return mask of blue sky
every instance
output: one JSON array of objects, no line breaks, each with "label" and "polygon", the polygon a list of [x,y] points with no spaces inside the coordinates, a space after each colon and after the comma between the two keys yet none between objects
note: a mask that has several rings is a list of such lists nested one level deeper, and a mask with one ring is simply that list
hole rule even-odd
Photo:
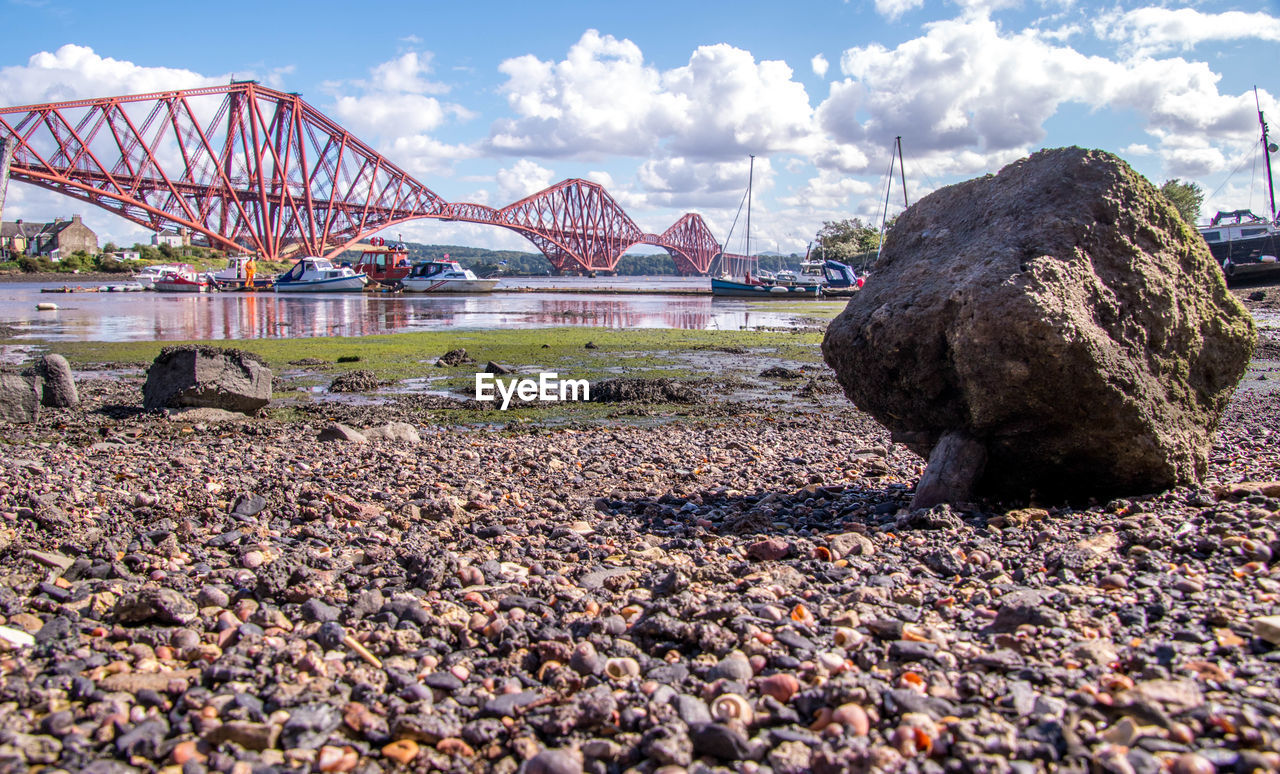
[{"label": "blue sky", "polygon": [[[660,233],[686,211],[700,211],[723,241],[745,188],[749,153],[757,156],[752,226],[754,250],[802,251],[824,221],[856,216],[878,222],[892,138],[902,134],[911,200],[942,185],[987,173],[1040,148],[1079,144],[1115,152],[1157,184],[1172,177],[1197,181],[1209,195],[1204,212],[1245,207],[1264,210],[1253,89],[1280,139],[1280,3],[1088,3],[1077,0],[794,0],[790,2],[430,2],[221,2],[214,5],[0,0],[0,23],[10,32],[0,56],[0,106],[191,87],[251,78],[304,97],[446,199],[501,206],[568,177],[601,181],[643,229]],[[11,183],[3,218],[44,219],[79,211],[106,241],[145,241],[148,233],[110,214],[23,184]],[[392,229],[415,241],[533,250],[511,231],[422,220]]]}]

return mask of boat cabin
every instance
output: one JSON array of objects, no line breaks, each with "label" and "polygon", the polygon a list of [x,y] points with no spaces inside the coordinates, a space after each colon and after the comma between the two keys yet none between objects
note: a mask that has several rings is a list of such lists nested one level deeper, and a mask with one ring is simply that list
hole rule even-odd
[{"label": "boat cabin", "polygon": [[390,285],[410,274],[411,266],[408,256],[407,246],[403,243],[395,243],[388,245],[384,239],[376,237],[370,240],[370,247],[362,252],[359,260],[353,267],[356,272],[364,273],[373,281]]},{"label": "boat cabin", "polygon": [[334,267],[330,261],[324,258],[308,256],[300,259],[287,272],[280,276],[279,280],[283,282],[291,282],[305,279],[321,279],[348,276],[351,270]]},{"label": "boat cabin", "polygon": [[462,267],[456,260],[435,260],[422,262],[414,265],[409,275],[416,279],[444,279],[448,278],[469,279],[476,279],[475,275]]}]

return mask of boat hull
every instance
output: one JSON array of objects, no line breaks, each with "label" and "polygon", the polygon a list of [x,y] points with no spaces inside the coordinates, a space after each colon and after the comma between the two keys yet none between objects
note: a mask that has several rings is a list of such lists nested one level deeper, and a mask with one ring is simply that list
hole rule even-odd
[{"label": "boat hull", "polygon": [[771,285],[754,284],[721,278],[712,278],[711,287],[713,297],[754,298],[759,299],[816,298],[821,296],[821,284]]},{"label": "boat hull", "polygon": [[342,277],[330,279],[277,282],[273,285],[275,292],[358,292],[362,291],[366,283],[362,275],[356,275],[352,277]]},{"label": "boat hull", "polygon": [[182,293],[196,293],[207,292],[210,285],[206,282],[199,282],[182,279],[161,279],[155,281],[152,289],[157,292]]},{"label": "boat hull", "polygon": [[1280,276],[1280,231],[1268,228],[1267,233],[1256,236],[1209,243],[1210,251],[1223,270],[1229,281],[1244,280],[1266,276]]},{"label": "boat hull", "polygon": [[400,280],[404,292],[409,293],[484,293],[491,292],[499,281],[495,279],[441,279],[437,280],[406,278]]},{"label": "boat hull", "polygon": [[274,276],[266,277],[255,277],[251,285],[246,286],[244,279],[213,278],[213,282],[217,289],[224,291],[251,290],[267,291],[271,290],[274,284],[275,280]]}]

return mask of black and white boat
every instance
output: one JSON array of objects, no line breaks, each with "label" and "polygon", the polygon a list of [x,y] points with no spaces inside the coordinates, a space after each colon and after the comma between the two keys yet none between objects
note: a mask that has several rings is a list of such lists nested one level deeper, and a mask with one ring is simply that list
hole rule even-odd
[{"label": "black and white boat", "polygon": [[1215,259],[1222,267],[1229,282],[1269,275],[1280,275],[1280,218],[1277,213],[1271,167],[1271,154],[1280,149],[1268,140],[1268,132],[1263,113],[1259,107],[1258,114],[1270,209],[1269,217],[1260,216],[1249,210],[1220,211],[1215,214],[1208,225],[1198,229],[1208,244]]}]

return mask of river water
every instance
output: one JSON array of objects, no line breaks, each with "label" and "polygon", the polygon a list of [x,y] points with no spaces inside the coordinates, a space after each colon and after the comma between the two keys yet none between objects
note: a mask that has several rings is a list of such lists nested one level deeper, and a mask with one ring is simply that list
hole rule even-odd
[{"label": "river water", "polygon": [[[805,311],[812,304],[816,315],[830,308],[830,302],[800,300],[780,301],[713,299],[708,295],[679,295],[673,293],[708,287],[706,278],[658,277],[548,277],[504,279],[493,293],[478,295],[446,295],[357,293],[301,294],[249,293],[178,294],[147,292],[41,293],[42,288],[61,288],[64,283],[0,283],[0,324],[10,327],[14,338],[85,341],[216,340],[373,335],[412,331],[529,328],[575,325],[611,328],[748,329],[791,328],[814,324]],[[37,311],[38,303],[56,303],[56,311]]]}]

